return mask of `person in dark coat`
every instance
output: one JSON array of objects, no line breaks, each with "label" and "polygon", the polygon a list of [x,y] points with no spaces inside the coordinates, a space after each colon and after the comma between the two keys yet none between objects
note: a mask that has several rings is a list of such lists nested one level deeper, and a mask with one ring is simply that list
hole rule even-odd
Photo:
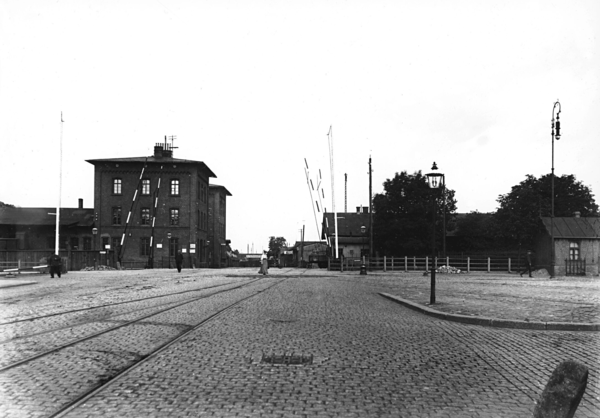
[{"label": "person in dark coat", "polygon": [[179,250],[176,255],[175,258],[176,265],[178,272],[181,272],[183,261],[183,255],[181,251],[182,250]]},{"label": "person in dark coat", "polygon": [[51,278],[54,278],[54,274],[57,274],[59,279],[61,277],[62,261],[61,257],[56,254],[52,254],[48,259],[48,265],[50,272]]},{"label": "person in dark coat", "polygon": [[521,278],[525,272],[529,272],[529,277],[532,277],[533,259],[533,255],[531,249],[527,251],[526,261],[526,265],[524,269],[520,273]]}]

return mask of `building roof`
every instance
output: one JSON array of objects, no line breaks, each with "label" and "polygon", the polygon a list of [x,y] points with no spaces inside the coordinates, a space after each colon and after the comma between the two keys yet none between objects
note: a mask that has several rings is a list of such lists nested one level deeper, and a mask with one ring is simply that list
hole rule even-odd
[{"label": "building roof", "polygon": [[[344,213],[337,213],[337,222],[338,236],[341,240],[342,237],[358,237],[359,239],[363,237],[363,233],[361,231],[361,226],[365,226],[368,232],[370,218],[369,213],[342,212]],[[335,232],[334,213],[323,213],[322,236],[323,240],[327,236],[333,236]],[[364,236],[369,235],[366,232]]]},{"label": "building roof", "polygon": [[304,248],[311,246],[318,245],[327,245],[327,243],[323,241],[296,241],[294,245],[291,247],[285,247],[288,249],[297,249],[303,246],[304,246]]},{"label": "building roof", "polygon": [[211,189],[215,190],[220,189],[218,190],[223,190],[227,196],[232,196],[232,195],[224,186],[213,184],[209,184],[209,190]]},{"label": "building roof", "polygon": [[[55,225],[56,221],[56,208],[28,208],[6,207],[0,207],[0,225],[23,225],[48,226]],[[93,209],[67,208],[61,208],[60,213],[60,222],[62,226],[92,226],[94,222],[93,213]]]},{"label": "building roof", "polygon": [[183,164],[200,165],[202,169],[206,170],[208,172],[208,176],[215,178],[217,177],[204,162],[200,161],[181,159],[170,157],[160,157],[150,156],[148,157],[139,157],[121,158],[93,159],[87,160],[85,161],[93,165],[104,163],[143,163],[166,164]]},{"label": "building roof", "polygon": [[[554,217],[554,237],[561,239],[600,239],[600,217]],[[547,232],[551,235],[551,217],[542,217],[542,221]]]}]

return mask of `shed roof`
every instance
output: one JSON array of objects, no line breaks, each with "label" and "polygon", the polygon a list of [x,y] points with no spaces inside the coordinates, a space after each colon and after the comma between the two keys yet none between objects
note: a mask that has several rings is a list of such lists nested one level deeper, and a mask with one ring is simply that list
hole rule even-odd
[{"label": "shed roof", "polygon": [[[0,225],[25,225],[46,226],[55,225],[56,221],[56,208],[29,208],[7,207],[2,207],[0,210]],[[90,226],[94,223],[93,214],[93,209],[67,208],[60,208],[60,223],[64,226]]]},{"label": "shed roof", "polygon": [[[600,217],[554,217],[554,238],[571,239],[600,239]],[[551,217],[542,217],[542,221],[547,232],[551,234]]]}]

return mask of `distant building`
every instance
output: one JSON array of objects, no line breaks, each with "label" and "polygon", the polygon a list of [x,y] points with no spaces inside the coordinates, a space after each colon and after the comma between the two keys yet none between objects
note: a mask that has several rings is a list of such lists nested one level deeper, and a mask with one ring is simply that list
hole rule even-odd
[{"label": "distant building", "polygon": [[287,264],[290,258],[285,256],[291,251],[293,255],[293,263],[295,266],[304,267],[310,264],[318,264],[322,268],[327,267],[327,246],[326,242],[320,241],[309,241],[299,242],[297,241],[291,249],[284,249],[284,262]]},{"label": "distant building", "polygon": [[[598,275],[600,263],[600,217],[580,217],[580,212],[575,212],[574,217],[554,217],[555,276],[572,275]],[[552,225],[552,217],[542,217],[544,232],[539,238],[535,250],[536,262],[538,266],[550,269]]]},{"label": "distant building", "polygon": [[[339,256],[346,258],[354,258],[359,259],[363,254],[368,257],[369,253],[370,214],[365,210],[369,209],[357,207],[357,212],[343,212],[337,213],[337,243]],[[334,213],[323,213],[322,233],[321,238],[326,240],[330,256],[335,258],[336,237],[335,235],[336,231]]]},{"label": "distant building", "polygon": [[[120,262],[133,267],[165,267],[174,264],[173,258],[180,249],[184,255],[184,262],[187,267],[210,266],[210,256],[215,250],[210,243],[211,229],[215,224],[210,218],[210,193],[209,179],[217,177],[204,162],[174,158],[172,149],[166,142],[154,146],[154,154],[149,157],[117,158],[86,160],[95,167],[94,186],[94,215],[97,232],[97,248],[111,252]],[[225,234],[225,211],[217,207],[218,215],[222,217],[217,224],[224,226],[214,234],[213,245]]]},{"label": "distant building", "polygon": [[[55,249],[56,217],[56,208],[36,208],[0,207],[0,250],[46,250],[53,253]],[[83,199],[79,199],[79,206],[75,208],[60,208],[60,215],[59,248],[63,250],[92,250],[93,235],[92,231],[93,219],[93,209],[83,209]]]}]

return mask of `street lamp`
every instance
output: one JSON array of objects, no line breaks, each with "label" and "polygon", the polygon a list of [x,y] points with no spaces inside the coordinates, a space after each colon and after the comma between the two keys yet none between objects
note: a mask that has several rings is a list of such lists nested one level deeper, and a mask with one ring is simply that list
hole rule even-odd
[{"label": "street lamp", "polygon": [[[433,191],[433,195],[432,232],[432,254],[430,298],[430,305],[435,303],[435,269],[436,247],[436,216],[437,206],[436,201],[437,195],[436,190],[444,187],[445,180],[444,179],[444,174],[433,171],[427,174],[426,175],[429,186]],[[438,168],[435,162],[434,162],[431,170],[437,170]]]},{"label": "street lamp", "polygon": [[[555,274],[555,254],[554,231],[554,139],[559,140],[561,135],[560,132],[560,122],[559,117],[561,110],[560,102],[557,100],[553,105],[551,126],[552,144],[552,156],[551,179],[551,261],[551,274],[550,278],[554,278]],[[554,119],[555,111],[558,106],[558,111],[556,114],[556,120]]]},{"label": "street lamp", "polygon": [[171,266],[171,250],[172,246],[171,245],[171,240],[172,236],[170,232],[168,232],[167,235],[168,240],[169,244],[168,253],[168,267],[170,270]]},{"label": "street lamp", "polygon": [[366,275],[367,273],[365,258],[364,251],[364,244],[365,240],[366,228],[363,224],[360,229],[363,237],[362,244],[361,256],[361,260],[360,275]]}]

